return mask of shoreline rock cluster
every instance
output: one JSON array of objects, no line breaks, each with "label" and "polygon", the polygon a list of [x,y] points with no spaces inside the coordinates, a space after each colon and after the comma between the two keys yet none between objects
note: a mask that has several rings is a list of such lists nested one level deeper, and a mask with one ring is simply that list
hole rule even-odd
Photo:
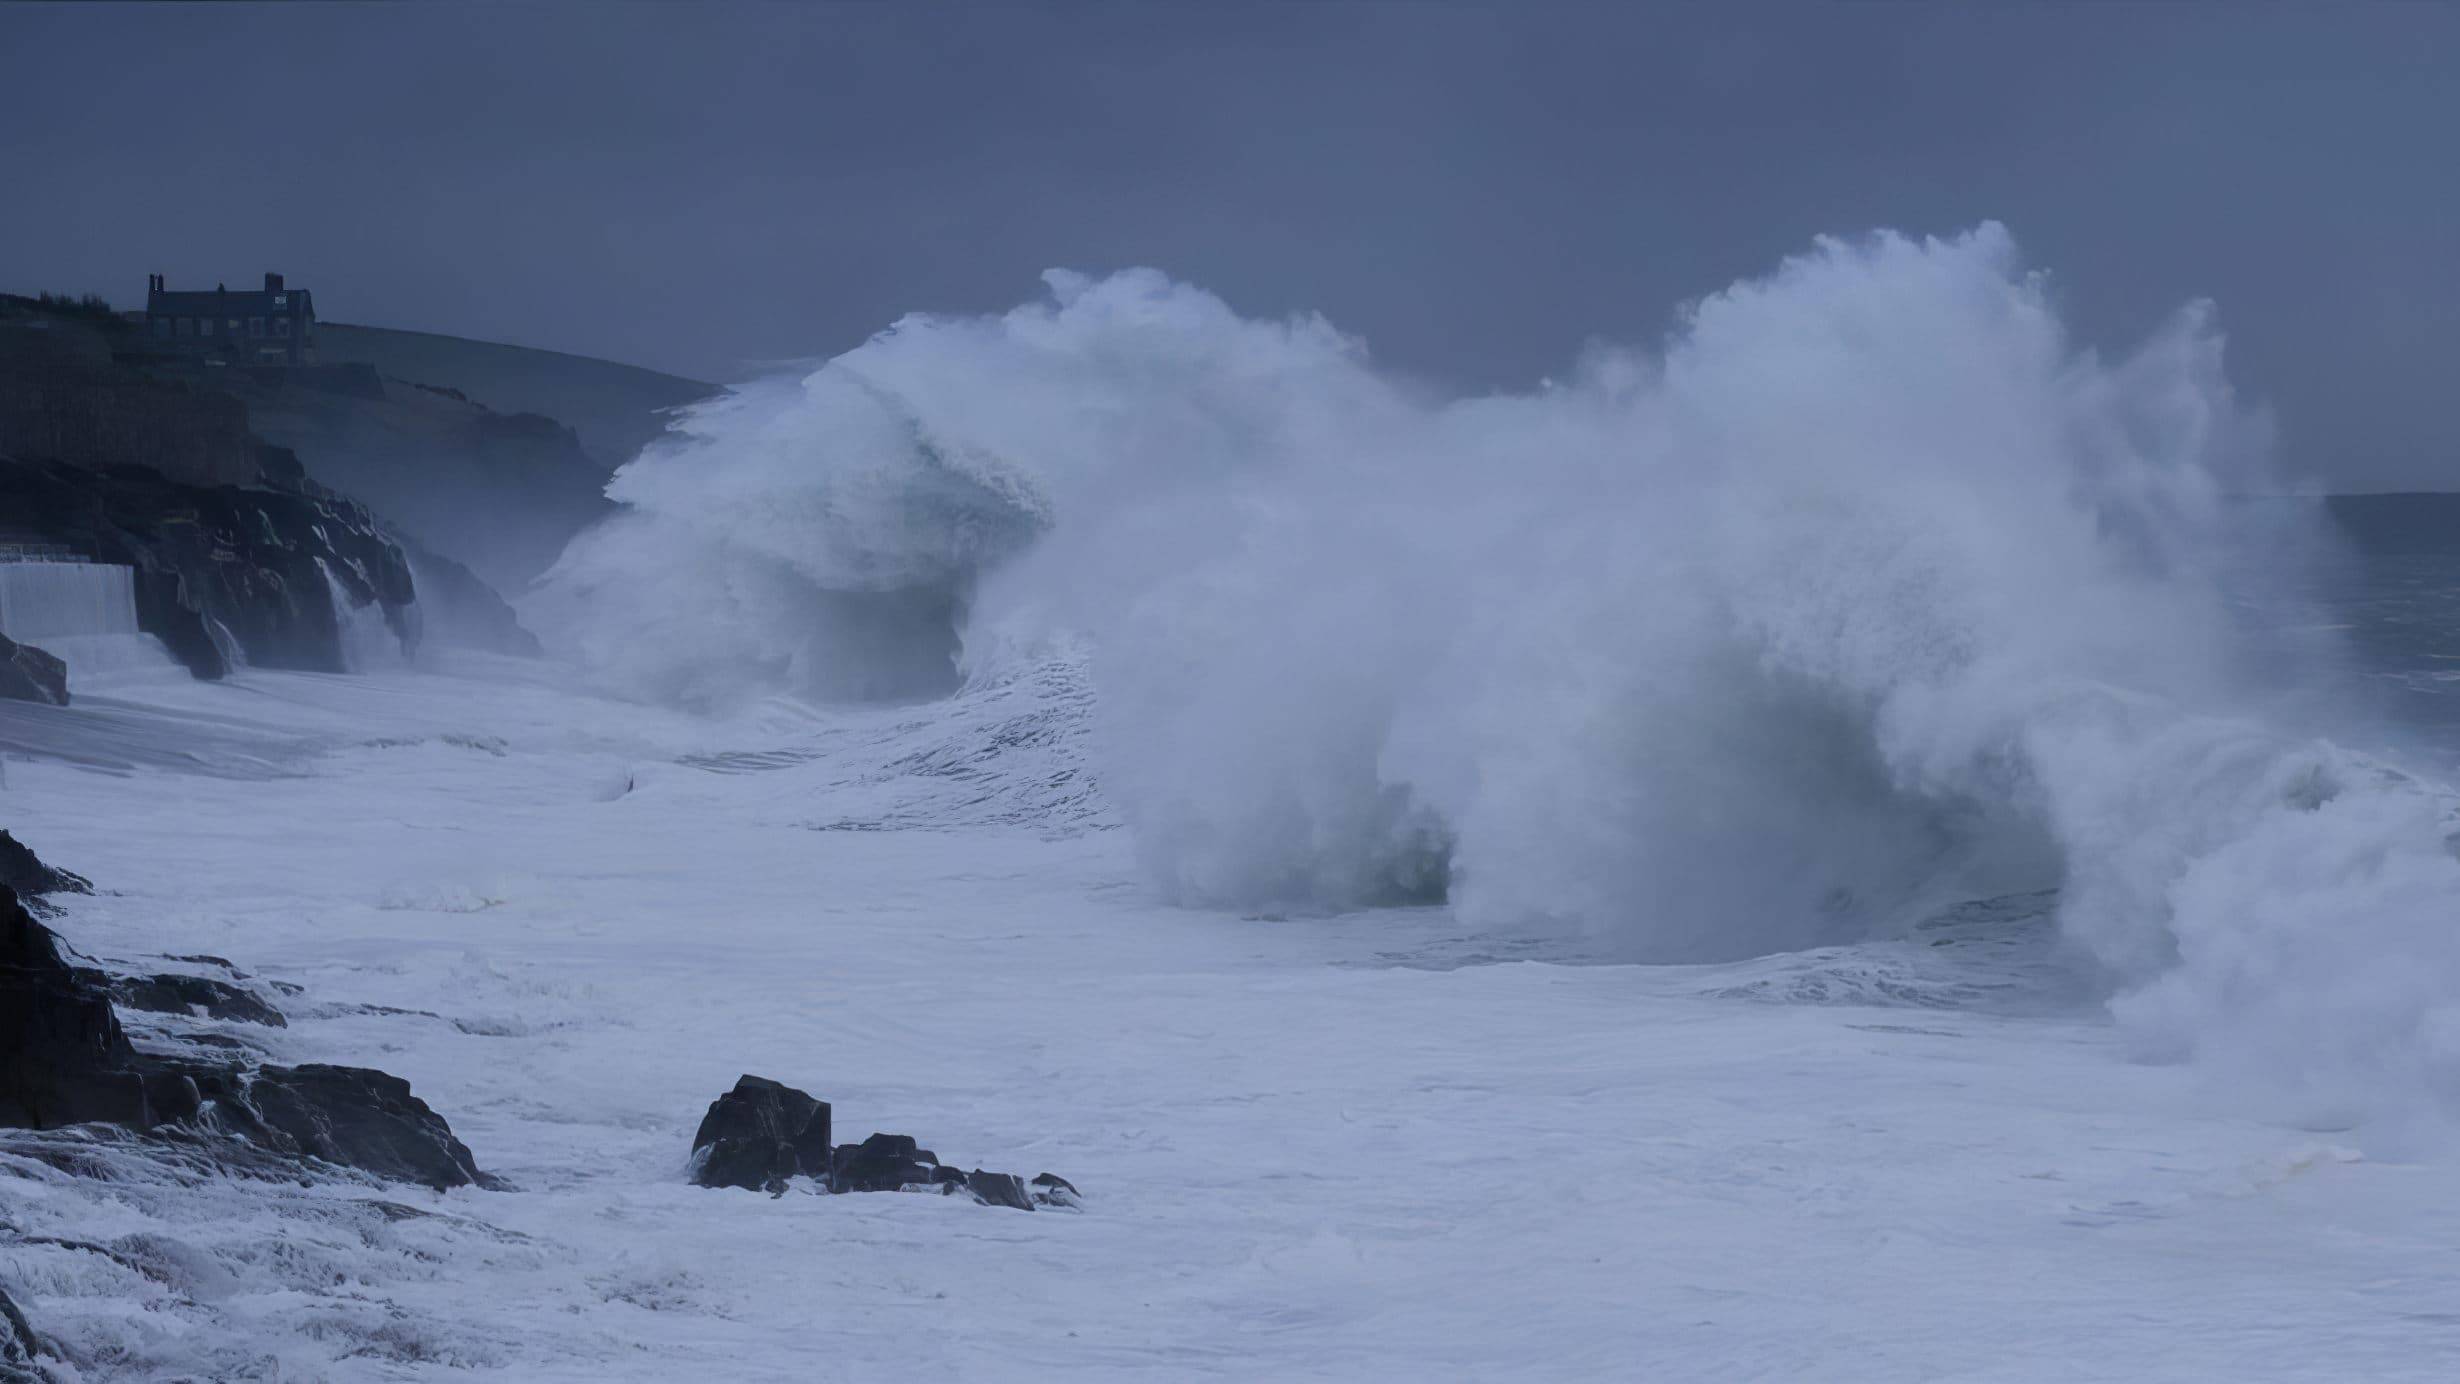
[{"label": "shoreline rock cluster", "polygon": [[6,830],[0,830],[0,883],[15,891],[30,910],[40,917],[57,911],[43,896],[57,893],[92,894],[92,883],[80,875],[48,865]]},{"label": "shoreline rock cluster", "polygon": [[[399,1077],[379,1070],[327,1064],[276,1065],[236,1034],[157,1034],[140,1050],[119,1023],[122,1009],[273,1027],[288,1026],[274,1001],[298,988],[257,983],[227,960],[203,954],[162,959],[220,974],[115,972],[85,963],[41,919],[61,912],[46,896],[93,893],[89,880],[48,864],[6,831],[0,831],[0,1142],[16,1153],[79,1175],[110,1178],[111,1156],[137,1156],[204,1176],[300,1182],[349,1177],[448,1188],[514,1189],[480,1169],[446,1122]],[[831,1105],[783,1084],[748,1074],[710,1106],[695,1135],[689,1176],[696,1185],[784,1192],[798,1178],[825,1193],[929,1191],[1025,1211],[1081,1204],[1076,1187],[1048,1172],[1033,1178],[945,1164],[911,1137],[877,1132],[859,1143],[833,1144]],[[0,1384],[41,1378],[46,1346],[16,1302],[0,1291]]]},{"label": "shoreline rock cluster", "polygon": [[[56,933],[36,918],[59,912],[45,895],[93,892],[84,877],[48,865],[6,831],[0,831],[0,1129],[51,1131],[80,1127],[90,1138],[66,1146],[36,1145],[19,1150],[40,1160],[80,1162],[110,1144],[240,1177],[302,1180],[324,1172],[446,1188],[469,1185],[502,1190],[508,1185],[482,1171],[443,1118],[414,1095],[404,1079],[375,1069],[323,1064],[287,1066],[251,1061],[243,1044],[227,1050],[198,1045],[179,1056],[138,1050],[119,1023],[118,1006],[283,1027],[287,1021],[263,995],[233,982],[189,974],[116,974],[75,963]],[[0,1382],[43,1379],[44,1344],[18,1305],[0,1291]],[[245,976],[218,957],[168,958],[222,969],[236,980]]]},{"label": "shoreline rock cluster", "polygon": [[689,1175],[696,1186],[784,1193],[798,1176],[828,1193],[919,1191],[971,1195],[978,1204],[1030,1211],[1043,1207],[1075,1207],[1082,1200],[1074,1186],[1047,1172],[1028,1181],[1016,1175],[945,1165],[911,1136],[875,1133],[856,1145],[832,1143],[833,1107],[800,1090],[766,1078],[744,1074],[733,1089],[712,1102],[695,1135]]},{"label": "shoreline rock cluster", "polygon": [[0,1126],[40,1130],[99,1122],[146,1134],[175,1127],[179,1134],[220,1136],[278,1156],[320,1162],[441,1189],[466,1185],[495,1186],[439,1115],[417,1098],[403,1079],[374,1069],[318,1064],[254,1064],[240,1057],[176,1057],[138,1051],[120,1025],[114,1001],[161,1012],[194,1013],[280,1026],[282,1015],[253,991],[208,978],[182,975],[118,976],[70,963],[55,933],[35,919],[14,888],[0,882]]},{"label": "shoreline rock cluster", "polygon": [[292,1066],[252,1063],[242,1056],[168,1055],[137,1050],[118,1021],[118,1007],[283,1027],[288,1021],[264,995],[234,982],[246,976],[216,956],[173,959],[222,968],[233,980],[184,973],[120,974],[72,963],[64,943],[36,914],[57,915],[46,894],[91,894],[90,880],[47,864],[5,830],[0,832],[0,1126],[41,1130],[99,1122],[146,1134],[167,1128],[239,1140],[274,1155],[312,1160],[432,1187],[501,1185],[481,1171],[442,1118],[411,1093],[407,1081],[374,1069],[318,1064]]}]

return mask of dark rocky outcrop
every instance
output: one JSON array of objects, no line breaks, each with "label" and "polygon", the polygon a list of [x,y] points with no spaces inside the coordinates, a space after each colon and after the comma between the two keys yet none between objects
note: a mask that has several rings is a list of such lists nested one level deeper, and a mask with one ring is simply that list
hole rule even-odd
[{"label": "dark rocky outcrop", "polygon": [[746,1073],[732,1090],[712,1103],[694,1137],[694,1181],[701,1186],[777,1190],[793,1175],[828,1178],[832,1155],[830,1106],[801,1091]]},{"label": "dark rocky outcrop", "polygon": [[0,634],[0,698],[64,707],[69,701],[65,664],[59,658],[36,646],[17,643]]},{"label": "dark rocky outcrop", "polygon": [[216,1020],[251,1023],[274,1027],[288,1027],[285,1017],[262,997],[242,986],[208,977],[177,974],[98,976],[119,1006],[151,1013],[195,1015]]},{"label": "dark rocky outcrop", "polygon": [[876,1132],[858,1144],[828,1146],[832,1106],[794,1088],[748,1074],[710,1106],[695,1135],[689,1176],[696,1185],[784,1192],[790,1178],[802,1176],[829,1193],[914,1191],[965,1192],[982,1204],[1030,1211],[1043,1206],[1075,1207],[1081,1199],[1073,1186],[1047,1172],[1028,1182],[1014,1175],[948,1167],[910,1136]]},{"label": "dark rocky outcrop", "polygon": [[935,1186],[941,1184],[936,1155],[919,1148],[911,1136],[875,1133],[859,1144],[844,1145],[837,1149],[828,1181],[832,1191],[897,1191],[909,1186]]},{"label": "dark rocky outcrop", "polygon": [[316,1064],[293,1067],[261,1067],[245,1082],[241,1094],[258,1119],[288,1140],[299,1153],[395,1180],[443,1188],[473,1184],[496,1185],[478,1170],[468,1149],[455,1138],[445,1121],[414,1095],[404,1079],[374,1069]]},{"label": "dark rocky outcrop", "polygon": [[1035,1209],[1035,1201],[1028,1191],[1024,1180],[1013,1174],[994,1173],[976,1169],[966,1175],[964,1186],[982,1204],[1029,1211]]},{"label": "dark rocky outcrop", "polygon": [[94,891],[91,882],[80,875],[48,865],[6,830],[0,830],[0,884],[5,884],[23,899],[36,899],[55,893],[90,894]]},{"label": "dark rocky outcrop", "polygon": [[117,1019],[111,993],[125,985],[141,992],[166,983],[172,996],[204,994],[231,1011],[242,996],[277,1023],[279,1014],[237,987],[193,977],[116,978],[68,963],[54,934],[25,909],[15,891],[0,884],[0,1126],[47,1130],[96,1122],[191,1143],[199,1130],[237,1136],[259,1152],[292,1159],[314,1159],[390,1179],[434,1186],[501,1185],[482,1173],[445,1122],[398,1077],[370,1069],[316,1064],[296,1066],[250,1065],[242,1055],[200,1060],[161,1056],[136,1050]]},{"label": "dark rocky outcrop", "polygon": [[140,1128],[196,1116],[200,1106],[200,1092],[186,1075],[142,1061],[120,1027],[107,993],[65,962],[54,935],[28,912],[14,890],[0,884],[0,1124],[41,1129],[100,1120]]},{"label": "dark rocky outcrop", "polygon": [[257,666],[345,672],[342,602],[353,607],[374,604],[405,648],[416,642],[415,589],[407,560],[366,509],[331,492],[263,486],[193,485],[141,467],[0,458],[0,509],[14,532],[69,549],[88,560],[134,567],[139,627],[158,638],[198,677],[217,678],[228,671],[234,654]]}]

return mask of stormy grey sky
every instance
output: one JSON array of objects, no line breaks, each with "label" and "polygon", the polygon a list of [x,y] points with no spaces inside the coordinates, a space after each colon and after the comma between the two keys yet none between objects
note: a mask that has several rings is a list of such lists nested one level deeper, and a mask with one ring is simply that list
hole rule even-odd
[{"label": "stormy grey sky", "polygon": [[1379,359],[1458,389],[1521,385],[1563,366],[1586,339],[1656,340],[1675,304],[1761,269],[1821,232],[2008,222],[2089,340],[2122,346],[2187,298],[2218,301],[2241,390],[2275,408],[2290,464],[2345,489],[2460,488],[2460,28],[2460,6],[1713,6],[1280,3],[1202,6],[549,5],[1,6],[0,289],[90,291],[133,305],[150,270],[181,284],[249,283],[269,267],[316,291],[322,316],[561,348],[722,380],[756,360],[840,351],[909,309],[996,309],[1035,295],[1041,268],[1154,265],[1218,291],[1249,314],[1315,309],[1370,340]]}]

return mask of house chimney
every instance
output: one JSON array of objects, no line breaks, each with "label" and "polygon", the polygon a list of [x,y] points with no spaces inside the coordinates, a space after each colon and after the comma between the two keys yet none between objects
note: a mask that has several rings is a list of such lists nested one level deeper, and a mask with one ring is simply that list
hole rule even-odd
[{"label": "house chimney", "polygon": [[264,277],[265,291],[269,293],[277,293],[284,290],[284,279],[281,274],[269,272]]}]

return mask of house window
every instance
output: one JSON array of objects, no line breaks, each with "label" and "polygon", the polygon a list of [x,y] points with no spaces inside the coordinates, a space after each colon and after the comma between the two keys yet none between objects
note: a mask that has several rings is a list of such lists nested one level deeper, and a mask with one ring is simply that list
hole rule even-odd
[{"label": "house window", "polygon": [[275,318],[273,324],[274,334],[278,337],[288,338],[291,334],[292,323],[289,318]]},{"label": "house window", "polygon": [[253,338],[262,338],[265,334],[265,319],[261,317],[251,317],[248,321],[248,335]]},{"label": "house window", "polygon": [[155,317],[151,322],[152,333],[157,339],[166,338],[172,334],[173,326],[173,319]]},{"label": "house window", "polygon": [[210,337],[213,333],[213,319],[196,319],[196,334],[201,337]]},{"label": "house window", "polygon": [[191,319],[181,317],[171,319],[172,334],[176,337],[184,338],[190,335],[191,329]]}]

